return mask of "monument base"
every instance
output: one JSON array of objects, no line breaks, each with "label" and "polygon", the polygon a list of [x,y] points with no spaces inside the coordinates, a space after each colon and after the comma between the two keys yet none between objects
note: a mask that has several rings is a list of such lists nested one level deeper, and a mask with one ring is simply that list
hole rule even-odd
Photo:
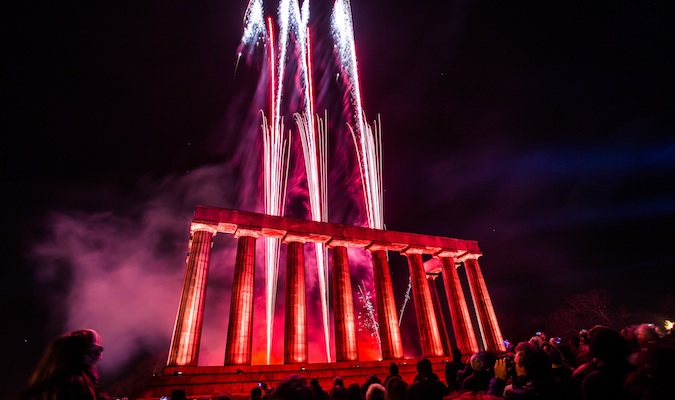
[{"label": "monument base", "polygon": [[[355,383],[362,385],[368,376],[374,374],[383,381],[389,373],[389,364],[394,361],[399,367],[399,373],[407,383],[412,383],[417,373],[416,368],[417,359],[412,359],[322,363],[233,366],[166,367],[161,375],[152,376],[146,388],[140,389],[133,399],[159,399],[163,397],[170,397],[172,390],[177,389],[185,390],[189,399],[205,399],[217,392],[228,392],[236,399],[250,398],[250,391],[262,381],[269,387],[276,387],[279,383],[290,375],[297,374],[309,379],[316,378],[325,391],[330,392],[335,377],[339,376],[344,380],[345,386]],[[445,363],[451,361],[451,357],[430,357],[434,371],[444,383]]]}]

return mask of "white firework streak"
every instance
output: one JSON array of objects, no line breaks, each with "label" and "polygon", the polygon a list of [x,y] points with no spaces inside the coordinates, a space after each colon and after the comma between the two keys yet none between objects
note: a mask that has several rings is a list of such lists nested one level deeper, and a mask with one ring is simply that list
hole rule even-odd
[{"label": "white firework streak", "polygon": [[[316,221],[327,221],[328,214],[327,199],[327,114],[323,120],[317,117],[318,135],[311,126],[311,121],[299,114],[294,114],[302,142],[307,178],[312,219]],[[330,334],[328,322],[329,313],[328,304],[329,294],[327,286],[328,277],[327,258],[327,249],[323,243],[315,242],[317,270],[319,281],[319,288],[321,295],[322,316],[327,357],[327,361],[331,363],[330,348]]]},{"label": "white firework streak", "polygon": [[411,277],[409,277],[408,285],[407,288],[402,306],[400,311],[398,325],[400,326],[402,322],[403,315],[407,305],[410,299],[411,283]]},{"label": "white firework streak", "polygon": [[244,17],[244,28],[241,40],[242,44],[251,46],[260,39],[267,40],[267,34],[264,17],[263,2],[260,0],[251,0],[248,5]]},{"label": "white firework streak", "polygon": [[237,55],[237,60],[235,66],[235,74],[242,56],[243,48],[248,47],[249,54],[253,52],[257,43],[267,43],[267,33],[264,16],[263,4],[261,0],[251,0],[248,5],[244,17],[244,27],[240,45]]},{"label": "white firework streak", "polygon": [[[309,7],[309,1],[305,0],[300,11],[297,1],[293,3],[293,16],[291,20],[300,54],[300,66],[303,86],[305,113],[304,117],[298,113],[294,115],[299,131],[302,143],[308,186],[311,216],[314,221],[328,221],[327,194],[327,115],[323,122],[317,116],[318,135],[315,128],[313,96],[313,88],[311,64],[310,38],[308,26],[310,12]],[[317,268],[321,305],[325,347],[326,348],[327,362],[331,362],[328,300],[329,301],[327,257],[327,249],[324,244],[315,242]]]},{"label": "white firework streak", "polygon": [[381,344],[379,332],[379,324],[377,321],[376,312],[372,302],[370,292],[365,289],[365,284],[362,280],[362,284],[357,286],[359,293],[359,298],[366,313],[366,318],[362,319],[360,314],[359,317],[361,326],[367,330],[368,330],[371,336],[379,347]]},{"label": "white firework streak", "polygon": [[375,123],[376,127],[372,128],[365,123],[365,115],[362,109],[362,105],[352,21],[350,0],[336,0],[331,20],[333,34],[343,68],[350,81],[350,90],[356,121],[356,129],[350,128],[354,140],[359,162],[369,227],[377,229],[384,229],[383,216],[382,190],[381,175],[381,126],[379,122]]},{"label": "white firework streak", "polygon": [[[281,216],[284,208],[289,162],[290,134],[286,140],[282,134],[284,129],[283,122],[278,127],[269,126],[265,115],[261,112],[262,117],[263,157],[264,202],[265,212],[269,215]],[[267,364],[270,363],[273,329],[278,277],[280,245],[280,240],[272,237],[265,237],[265,264],[266,292]]]},{"label": "white firework streak", "polygon": [[351,126],[349,126],[355,146],[357,157],[359,161],[360,172],[362,181],[367,214],[369,223],[369,227],[377,229],[384,229],[383,216],[383,193],[381,176],[382,174],[381,123],[378,115],[378,120],[373,122],[373,128],[368,124],[363,124],[364,132],[360,137]]}]

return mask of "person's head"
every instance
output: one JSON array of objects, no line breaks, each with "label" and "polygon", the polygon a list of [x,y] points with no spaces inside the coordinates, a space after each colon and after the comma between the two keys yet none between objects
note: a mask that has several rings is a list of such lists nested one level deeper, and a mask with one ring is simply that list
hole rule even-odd
[{"label": "person's head", "polygon": [[433,374],[433,370],[431,361],[427,358],[423,358],[417,362],[416,369],[418,373],[424,376],[429,376]]},{"label": "person's head", "polygon": [[[85,330],[81,331],[75,331],[62,336],[51,342],[43,354],[29,382],[29,387],[37,386],[48,382],[53,382],[60,377],[71,377],[77,375],[86,375],[85,379],[90,380],[92,384],[96,384],[98,380],[97,373],[93,365],[100,358],[101,347],[100,349],[92,347],[99,344],[98,334],[92,330]],[[96,350],[94,355],[92,349]]]},{"label": "person's head", "polygon": [[224,392],[220,393],[221,392],[215,392],[211,397],[212,400],[233,400],[233,396],[229,393],[228,392]]},{"label": "person's head", "polygon": [[366,400],[388,400],[386,389],[382,385],[378,383],[372,383],[369,387],[366,393]]},{"label": "person's head", "polygon": [[527,342],[522,342],[517,345],[516,349],[516,353],[514,361],[517,365],[525,369],[526,376],[532,380],[540,380],[550,378],[552,367],[550,359],[544,350],[534,344]]},{"label": "person's head", "polygon": [[399,368],[397,364],[393,362],[391,364],[390,362],[389,369],[390,375],[398,375],[399,371]]},{"label": "person's head", "polygon": [[386,389],[388,398],[394,400],[405,399],[407,394],[407,390],[408,388],[405,382],[401,378],[397,377],[392,377],[387,383]]},{"label": "person's head", "polygon": [[335,385],[329,394],[329,400],[346,400],[347,398],[347,388],[342,385]]},{"label": "person's head", "polygon": [[660,337],[654,325],[652,324],[643,323],[638,326],[636,330],[636,336],[638,343],[642,348],[649,344],[657,342],[660,338]]},{"label": "person's head", "polygon": [[453,361],[457,362],[461,362],[462,357],[462,353],[460,349],[458,348],[453,348],[452,351],[452,357]]},{"label": "person's head", "polygon": [[299,375],[294,374],[281,381],[271,394],[271,399],[284,400],[312,400],[313,396],[312,391],[305,378]]},{"label": "person's head", "polygon": [[322,390],[322,388],[317,378],[311,378],[309,383],[311,388],[315,390]]},{"label": "person's head", "polygon": [[260,386],[256,386],[251,390],[250,394],[251,400],[259,400],[262,398],[263,394],[262,388]]},{"label": "person's head", "polygon": [[333,386],[338,386],[345,387],[343,379],[339,376],[336,376],[333,382]]},{"label": "person's head", "polygon": [[187,396],[185,390],[179,389],[176,389],[172,390],[170,399],[173,400],[187,400]]},{"label": "person's head", "polygon": [[351,383],[347,389],[347,399],[350,400],[360,400],[361,398],[361,389],[360,385],[356,383]]},{"label": "person's head", "polygon": [[548,346],[544,346],[544,350],[548,355],[551,361],[552,365],[556,366],[563,365],[564,363],[564,359],[561,352],[560,352],[556,346],[550,345],[546,345]]},{"label": "person's head", "polygon": [[366,380],[366,384],[370,385],[371,384],[377,383],[380,384],[382,383],[380,379],[374,374],[370,374],[372,375],[368,375]]},{"label": "person's head", "polygon": [[612,360],[619,360],[626,358],[628,351],[628,347],[624,338],[617,332],[610,328],[605,326],[597,325],[592,328],[589,332],[589,339],[588,346],[592,357],[607,361]]},{"label": "person's head", "polygon": [[484,355],[482,352],[477,352],[471,356],[469,362],[473,370],[479,372],[485,371],[487,369],[488,365]]},{"label": "person's head", "polygon": [[72,341],[75,351],[82,354],[82,359],[85,365],[93,366],[102,358],[103,348],[101,345],[100,335],[95,331],[91,329],[86,329],[82,330],[73,331],[65,335],[67,337]]}]

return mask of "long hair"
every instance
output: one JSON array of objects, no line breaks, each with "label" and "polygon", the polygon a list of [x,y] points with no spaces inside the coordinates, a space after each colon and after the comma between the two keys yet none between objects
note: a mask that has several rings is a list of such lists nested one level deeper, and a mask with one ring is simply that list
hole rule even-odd
[{"label": "long hair", "polygon": [[73,399],[96,399],[96,387],[98,383],[98,376],[96,367],[85,362],[85,357],[91,350],[92,345],[98,341],[98,334],[92,330],[79,330],[67,334],[58,338],[49,344],[38,364],[29,381],[26,390],[21,398],[25,400],[57,400],[66,398]]}]

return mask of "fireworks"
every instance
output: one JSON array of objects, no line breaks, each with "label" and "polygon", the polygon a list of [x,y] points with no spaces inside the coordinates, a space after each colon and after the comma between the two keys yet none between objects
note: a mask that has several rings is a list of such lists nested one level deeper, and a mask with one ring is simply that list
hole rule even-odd
[{"label": "fireworks", "polygon": [[[282,109],[288,91],[284,87],[288,57],[297,57],[301,95],[303,100],[303,110],[293,114],[302,144],[307,180],[311,219],[317,221],[328,221],[327,192],[327,141],[328,121],[327,112],[322,119],[314,112],[314,93],[312,73],[311,37],[309,27],[310,9],[308,0],[303,1],[300,8],[298,0],[280,0],[277,9],[277,33],[271,17],[265,21],[263,0],[250,0],[244,16],[244,27],[237,57],[237,66],[243,54],[250,55],[263,43],[268,64],[266,70],[269,75],[269,124],[262,110],[264,205],[266,215],[283,215],[289,163],[290,135],[284,132]],[[375,120],[372,127],[364,122],[365,116],[362,110],[350,2],[339,0],[334,3],[331,21],[333,35],[345,78],[348,84],[355,122],[348,124],[356,148],[368,222],[368,226],[380,229],[384,228],[381,177],[381,123]],[[276,238],[265,238],[265,251],[267,358],[268,365],[270,360],[278,271],[280,244]],[[321,294],[321,308],[327,358],[331,362],[330,348],[329,309],[327,250],[322,243],[316,243],[316,255],[319,290]],[[374,331],[379,343],[373,308],[371,320],[374,324]],[[296,51],[288,52],[291,43]]]},{"label": "fireworks", "polygon": [[402,322],[403,315],[407,305],[410,299],[411,283],[411,277],[409,277],[408,284],[403,303],[400,310],[399,317],[398,325],[400,326]]},{"label": "fireworks", "polygon": [[359,299],[362,305],[363,311],[359,312],[358,318],[359,330],[368,332],[378,347],[380,346],[379,325],[376,312],[372,302],[372,297],[369,291],[365,290],[365,283],[363,282],[357,286],[359,294]]},{"label": "fireworks", "polygon": [[350,2],[346,0],[336,0],[331,20],[333,35],[345,75],[348,77],[352,102],[355,111],[356,129],[350,127],[358,158],[369,227],[377,229],[384,229],[381,172],[382,159],[381,146],[381,125],[379,120],[373,123],[373,127],[365,123],[365,113],[363,112],[358,72]]}]

